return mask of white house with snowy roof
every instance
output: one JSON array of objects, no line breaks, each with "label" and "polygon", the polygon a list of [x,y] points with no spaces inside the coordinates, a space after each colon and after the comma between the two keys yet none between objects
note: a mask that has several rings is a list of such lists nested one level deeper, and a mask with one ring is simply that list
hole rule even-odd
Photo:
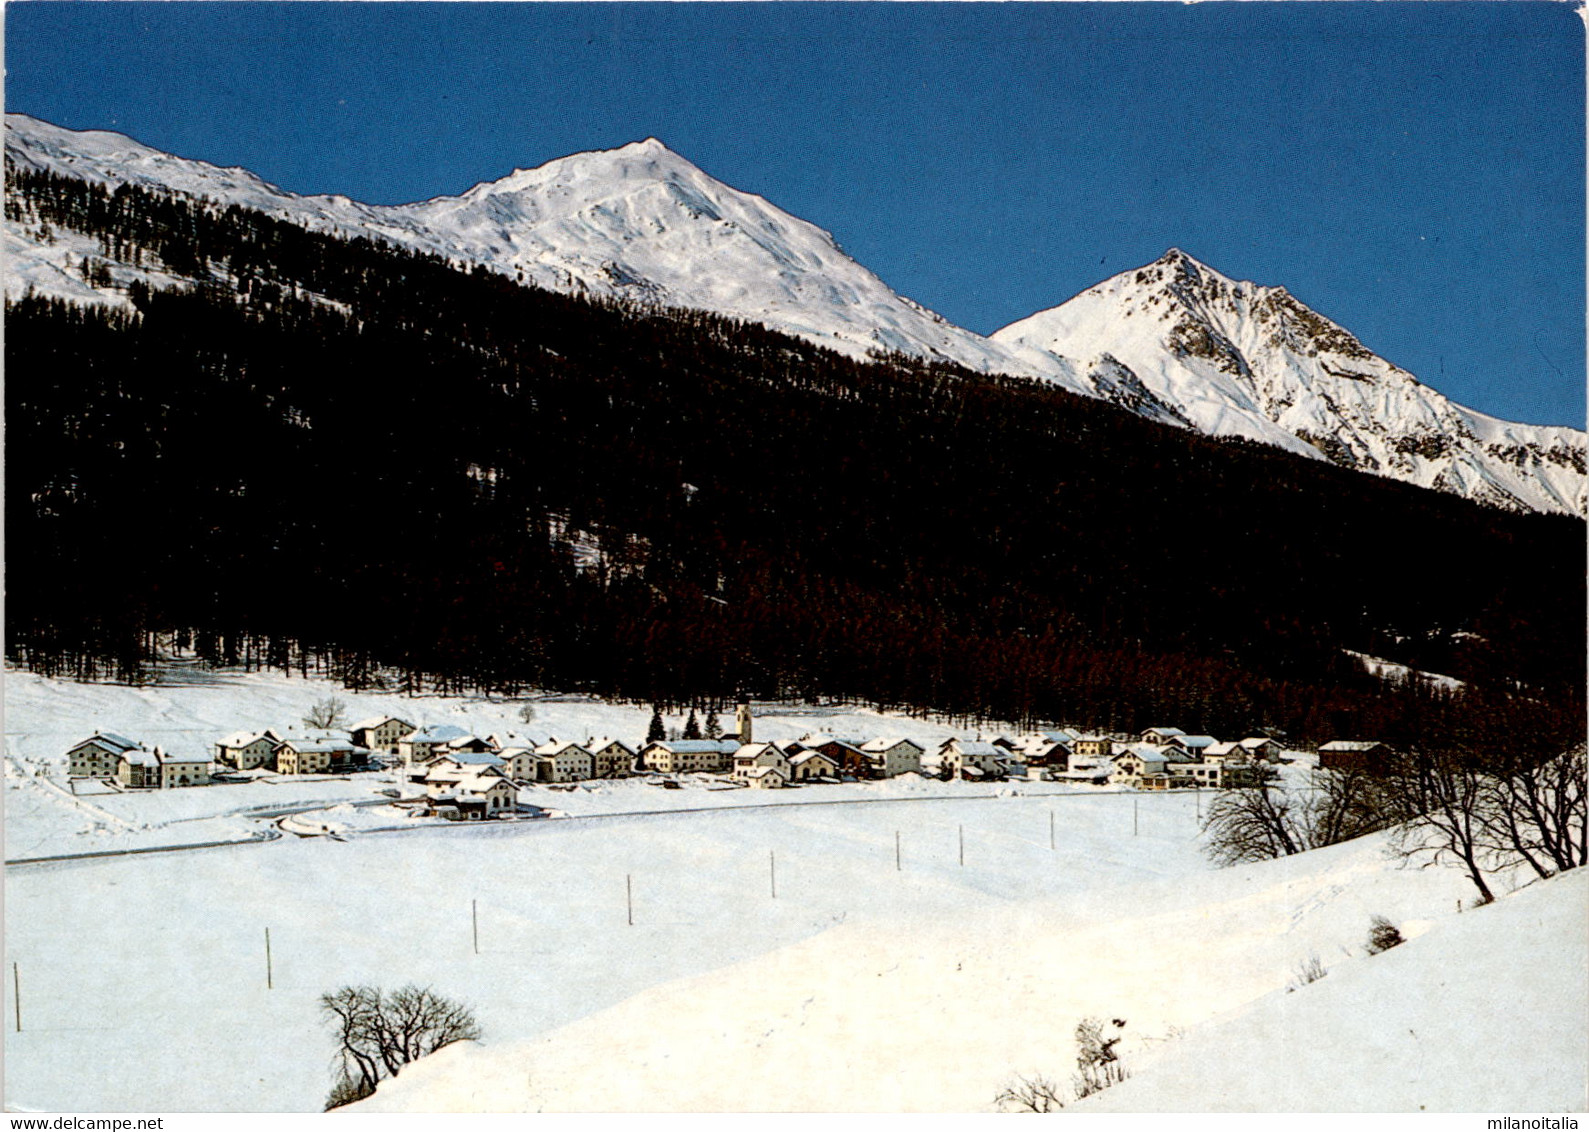
[{"label": "white house with snowy roof", "polygon": [[439,815],[456,819],[479,820],[516,810],[517,789],[501,770],[492,766],[461,766],[449,759],[441,758],[431,765],[426,774],[425,787],[432,810]]},{"label": "white house with snowy roof", "polygon": [[787,773],[776,765],[759,765],[751,767],[742,774],[736,771],[736,777],[742,777],[750,788],[767,789],[783,788],[789,781]]},{"label": "white house with snowy roof", "polygon": [[1173,747],[1155,745],[1150,743],[1138,743],[1124,748],[1113,755],[1113,769],[1109,777],[1110,784],[1145,790],[1162,790],[1170,787],[1172,778],[1185,778],[1191,785],[1191,776],[1182,772],[1180,768],[1193,763],[1191,756]]},{"label": "white house with snowy roof", "polygon": [[669,773],[725,772],[731,769],[733,756],[741,745],[736,738],[720,740],[672,740],[654,741],[645,745],[640,752],[644,767],[648,770]]},{"label": "white house with snowy roof", "polygon": [[910,739],[881,737],[863,742],[859,749],[871,764],[873,776],[884,778],[890,778],[907,773],[921,773],[921,759],[925,752],[923,747]]},{"label": "white house with snowy roof", "polygon": [[294,737],[283,741],[276,751],[276,770],[285,775],[320,774],[341,772],[367,761],[370,752],[354,743],[343,733],[311,733],[302,737]]},{"label": "white house with snowy roof", "polygon": [[263,766],[274,767],[277,750],[285,740],[271,728],[256,731],[238,731],[224,737],[216,742],[215,761],[239,770],[248,770]]},{"label": "white house with snowy roof", "polygon": [[358,721],[349,730],[352,743],[369,750],[390,754],[399,754],[399,742],[406,736],[415,732],[416,726],[412,723],[395,716],[375,716]]},{"label": "white house with snowy roof", "polygon": [[624,777],[634,772],[637,756],[636,751],[620,740],[604,738],[586,744],[593,761],[593,777],[600,779]]},{"label": "white house with snowy roof", "polygon": [[547,742],[535,748],[536,764],[535,781],[542,782],[562,783],[586,780],[594,777],[594,761],[590,751],[581,745],[572,741],[559,741],[553,738]]},{"label": "white house with snowy roof", "polygon": [[491,749],[491,743],[476,738],[463,728],[452,725],[438,725],[412,732],[398,741],[398,752],[408,766],[421,765],[440,755],[462,750],[482,751]]},{"label": "white house with snowy roof", "polygon": [[813,750],[801,750],[788,757],[791,781],[804,782],[826,779],[836,779],[840,776],[841,768],[837,760],[821,751]]},{"label": "white house with snowy roof", "polygon": [[1003,748],[986,741],[955,738],[945,742],[940,752],[940,769],[946,776],[956,778],[979,778],[1007,774],[1006,758],[1008,754]]},{"label": "white house with snowy roof", "polygon": [[157,747],[155,752],[160,765],[160,785],[164,788],[172,788],[201,785],[211,782],[211,761],[207,754],[173,754],[163,752]]},{"label": "white house with snowy roof", "polygon": [[734,755],[733,773],[736,778],[744,778],[753,770],[759,767],[775,767],[782,775],[786,783],[791,776],[791,760],[778,748],[770,743],[752,743],[739,746]]},{"label": "white house with snowy roof", "polygon": [[141,744],[117,734],[108,732],[98,732],[69,749],[67,753],[68,776],[72,778],[88,778],[111,779],[116,777],[119,758],[123,752],[142,748]]},{"label": "white house with snowy roof", "polygon": [[1140,737],[1140,742],[1157,746],[1166,744],[1173,739],[1181,737],[1186,734],[1182,729],[1171,727],[1155,727],[1145,730]]}]

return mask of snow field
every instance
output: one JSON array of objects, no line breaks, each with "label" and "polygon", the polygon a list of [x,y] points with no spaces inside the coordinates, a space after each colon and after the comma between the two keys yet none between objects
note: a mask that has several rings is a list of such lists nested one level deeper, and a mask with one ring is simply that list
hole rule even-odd
[{"label": "snow field", "polygon": [[[22,972],[23,1031],[7,1035],[6,1087],[13,1108],[108,1111],[277,1111],[318,1109],[329,1083],[332,1045],[317,1015],[317,996],[346,983],[424,984],[474,1005],[489,1042],[529,1039],[663,983],[751,959],[844,924],[882,924],[885,935],[939,922],[976,920],[987,909],[1057,898],[1061,909],[1096,889],[1202,871],[1188,798],[1161,797],[1133,840],[1122,796],[887,803],[423,829],[350,841],[295,840],[193,853],[19,867],[7,873],[7,950]],[[265,989],[264,928],[271,928],[275,989]],[[1060,852],[1047,847],[1048,806],[1059,811]],[[627,926],[625,877],[633,877],[635,925]],[[471,901],[479,908],[480,955],[473,953]],[[770,896],[769,852],[777,852],[777,896]],[[894,831],[901,832],[904,871],[894,869]],[[958,829],[964,825],[967,864],[958,865]]]}]

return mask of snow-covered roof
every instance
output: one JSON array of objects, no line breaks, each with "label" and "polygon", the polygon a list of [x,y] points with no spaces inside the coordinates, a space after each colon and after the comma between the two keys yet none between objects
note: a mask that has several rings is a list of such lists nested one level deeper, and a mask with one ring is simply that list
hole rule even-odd
[{"label": "snow-covered roof", "polygon": [[601,739],[593,741],[588,748],[593,751],[603,750],[615,745],[621,748],[626,752],[630,754],[634,753],[633,748],[620,740],[603,737]]},{"label": "snow-covered roof", "polygon": [[268,728],[260,731],[238,731],[226,736],[219,740],[217,745],[225,748],[236,749],[246,747],[261,739],[265,739],[278,744],[284,740],[272,729]]},{"label": "snow-covered roof", "polygon": [[1204,749],[1214,746],[1217,741],[1214,737],[1206,735],[1184,735],[1177,737],[1177,744],[1189,749]]},{"label": "snow-covered roof", "polygon": [[123,750],[128,750],[138,748],[139,744],[118,734],[109,732],[98,732],[93,738],[102,740],[108,744]]},{"label": "snow-covered roof", "polygon": [[499,754],[488,752],[454,751],[443,758],[464,765],[474,765],[498,767],[503,765],[504,761]]},{"label": "snow-covered roof", "polygon": [[1081,737],[1079,733],[1067,728],[1052,730],[1040,730],[1037,735],[1051,743],[1070,743]]},{"label": "snow-covered roof", "polygon": [[1205,749],[1205,756],[1224,756],[1243,749],[1243,744],[1232,741],[1215,743]]},{"label": "snow-covered roof", "polygon": [[757,757],[769,751],[769,750],[782,755],[782,751],[769,742],[743,744],[736,749],[735,754],[736,759]]},{"label": "snow-covered roof", "polygon": [[962,740],[953,741],[962,755],[973,755],[996,758],[1003,758],[1006,753],[1004,749],[996,746],[992,742],[977,740]]},{"label": "snow-covered roof", "polygon": [[535,754],[544,757],[553,757],[571,752],[582,754],[590,754],[583,747],[572,741],[560,741],[552,740],[535,748]]},{"label": "snow-covered roof", "polygon": [[289,740],[286,745],[301,754],[314,753],[336,754],[341,753],[349,753],[364,749],[355,746],[350,740],[330,738],[328,739],[298,740]]},{"label": "snow-covered roof", "polygon": [[1274,744],[1276,741],[1271,738],[1265,737],[1249,737],[1240,740],[1239,746],[1248,749],[1253,749],[1268,744]]},{"label": "snow-covered roof", "polygon": [[466,740],[472,737],[469,732],[462,728],[454,725],[440,725],[415,731],[404,737],[405,741],[412,743],[446,743],[461,739]]},{"label": "snow-covered roof", "polygon": [[150,767],[159,765],[159,759],[153,751],[137,748],[120,752],[120,758],[133,765]]},{"label": "snow-covered roof", "polygon": [[1322,752],[1357,753],[1370,751],[1385,745],[1378,741],[1352,740],[1335,740],[1322,745],[1317,749]]},{"label": "snow-covered roof", "polygon": [[740,745],[737,740],[685,740],[657,741],[647,746],[663,748],[674,753],[719,753],[730,754],[736,751]]},{"label": "snow-covered roof", "polygon": [[373,729],[377,728],[389,722],[397,722],[412,730],[413,725],[398,717],[388,715],[384,716],[372,717],[358,721],[351,726],[350,731]]},{"label": "snow-covered roof", "polygon": [[813,750],[805,750],[790,756],[791,765],[803,765],[816,759],[821,759],[833,766],[837,766],[836,760],[822,752]]},{"label": "snow-covered roof", "polygon": [[1150,734],[1157,735],[1163,738],[1170,738],[1182,736],[1186,733],[1179,728],[1169,727],[1154,727],[1146,730],[1143,734]]},{"label": "snow-covered roof", "polygon": [[210,761],[208,755],[192,755],[184,756],[161,752],[159,757],[162,764],[167,765],[184,764],[209,765]]},{"label": "snow-covered roof", "polygon": [[774,774],[782,776],[783,772],[776,766],[759,765],[749,768],[745,773],[745,777],[755,778],[759,778]]},{"label": "snow-covered roof", "polygon": [[869,753],[883,753],[902,744],[915,748],[920,754],[926,750],[919,744],[910,739],[894,737],[896,738],[875,738],[862,743],[859,749]]}]

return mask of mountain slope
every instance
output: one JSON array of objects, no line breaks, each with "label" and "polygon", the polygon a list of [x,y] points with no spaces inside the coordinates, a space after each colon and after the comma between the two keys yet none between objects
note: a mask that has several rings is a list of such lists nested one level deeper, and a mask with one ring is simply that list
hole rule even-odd
[{"label": "mountain slope", "polygon": [[[5,137],[8,164],[108,184],[156,187],[256,209],[318,231],[369,235],[554,290],[704,310],[769,326],[857,357],[888,351],[953,362],[979,372],[1033,376],[1150,418],[1223,437],[1241,437],[1510,509],[1582,514],[1586,503],[1584,435],[1576,430],[1507,423],[1452,404],[1280,290],[1233,282],[1177,251],[984,339],[905,299],[844,253],[828,233],[764,200],[718,182],[655,139],[551,161],[452,196],[399,206],[369,206],[338,195],[298,197],[247,172],[174,157],[112,132],[69,130],[10,113]],[[125,302],[125,286],[135,278],[166,286],[180,279],[156,265],[115,260],[93,240],[46,229],[7,215],[7,294],[33,290],[79,301]],[[105,266],[97,281],[84,268],[91,263]]]},{"label": "mountain slope", "polygon": [[1574,429],[1508,423],[1456,404],[1398,367],[1372,353],[1347,331],[1311,310],[1281,288],[1233,281],[1176,248],[1154,263],[1108,279],[1059,306],[1028,317],[995,333],[992,339],[1100,365],[1107,359],[1128,368],[1151,392],[1198,430],[1214,435],[1247,437],[1311,456],[1509,508],[1582,513],[1585,503],[1584,434]]},{"label": "mountain slope", "polygon": [[[396,206],[368,206],[341,196],[300,196],[285,192],[248,172],[170,156],[112,132],[66,130],[17,113],[6,115],[6,160],[16,168],[48,171],[101,183],[163,188],[260,210],[323,231],[382,237],[401,246],[488,268],[553,291],[599,295],[705,310],[768,325],[856,356],[893,351],[954,362],[980,372],[1034,373],[1076,392],[1094,392],[1062,358],[991,343],[899,295],[840,249],[829,233],[757,197],[718,182],[654,138],[610,150],[576,154],[475,186],[461,195]],[[83,301],[92,295],[67,261],[79,261],[86,250],[25,238],[8,224],[8,292],[27,286]]]}]

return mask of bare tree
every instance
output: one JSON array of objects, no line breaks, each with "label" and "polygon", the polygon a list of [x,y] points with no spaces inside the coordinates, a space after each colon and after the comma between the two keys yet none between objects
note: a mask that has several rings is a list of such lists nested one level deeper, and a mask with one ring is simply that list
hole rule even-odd
[{"label": "bare tree", "polygon": [[1056,1111],[1065,1107],[1057,1084],[1040,1074],[1029,1078],[1019,1075],[996,1096],[995,1102],[1002,1111],[1045,1113]]},{"label": "bare tree", "polygon": [[1589,829],[1589,807],[1586,803],[1586,765],[1584,748],[1580,747],[1549,759],[1511,756],[1490,775],[1482,800],[1481,813],[1487,847],[1492,857],[1503,861],[1512,856],[1522,860],[1542,878],[1585,864]]},{"label": "bare tree", "polygon": [[1401,760],[1401,765],[1389,781],[1392,803],[1401,822],[1394,845],[1403,858],[1432,865],[1456,859],[1480,893],[1481,904],[1495,899],[1485,876],[1485,866],[1498,867],[1482,807],[1489,788],[1488,777],[1472,758],[1452,749],[1430,752],[1415,752]]},{"label": "bare tree", "polygon": [[313,704],[303,718],[303,723],[310,728],[323,729],[332,729],[342,727],[346,720],[346,702],[339,698],[329,697]]},{"label": "bare tree", "polygon": [[470,1010],[427,989],[409,985],[387,994],[374,987],[345,987],[321,997],[322,1011],[333,1024],[338,1042],[338,1074],[326,1107],[336,1107],[372,1094],[380,1080],[397,1074],[404,1065],[458,1041],[479,1039],[480,1031]]},{"label": "bare tree", "polygon": [[526,724],[532,723],[536,717],[536,709],[534,705],[530,703],[525,703],[520,707],[518,716],[521,721]]},{"label": "bare tree", "polygon": [[1221,790],[1216,793],[1204,818],[1203,828],[1208,837],[1204,850],[1216,864],[1223,866],[1275,858],[1300,852],[1308,848],[1289,794],[1264,779],[1255,787]]}]

